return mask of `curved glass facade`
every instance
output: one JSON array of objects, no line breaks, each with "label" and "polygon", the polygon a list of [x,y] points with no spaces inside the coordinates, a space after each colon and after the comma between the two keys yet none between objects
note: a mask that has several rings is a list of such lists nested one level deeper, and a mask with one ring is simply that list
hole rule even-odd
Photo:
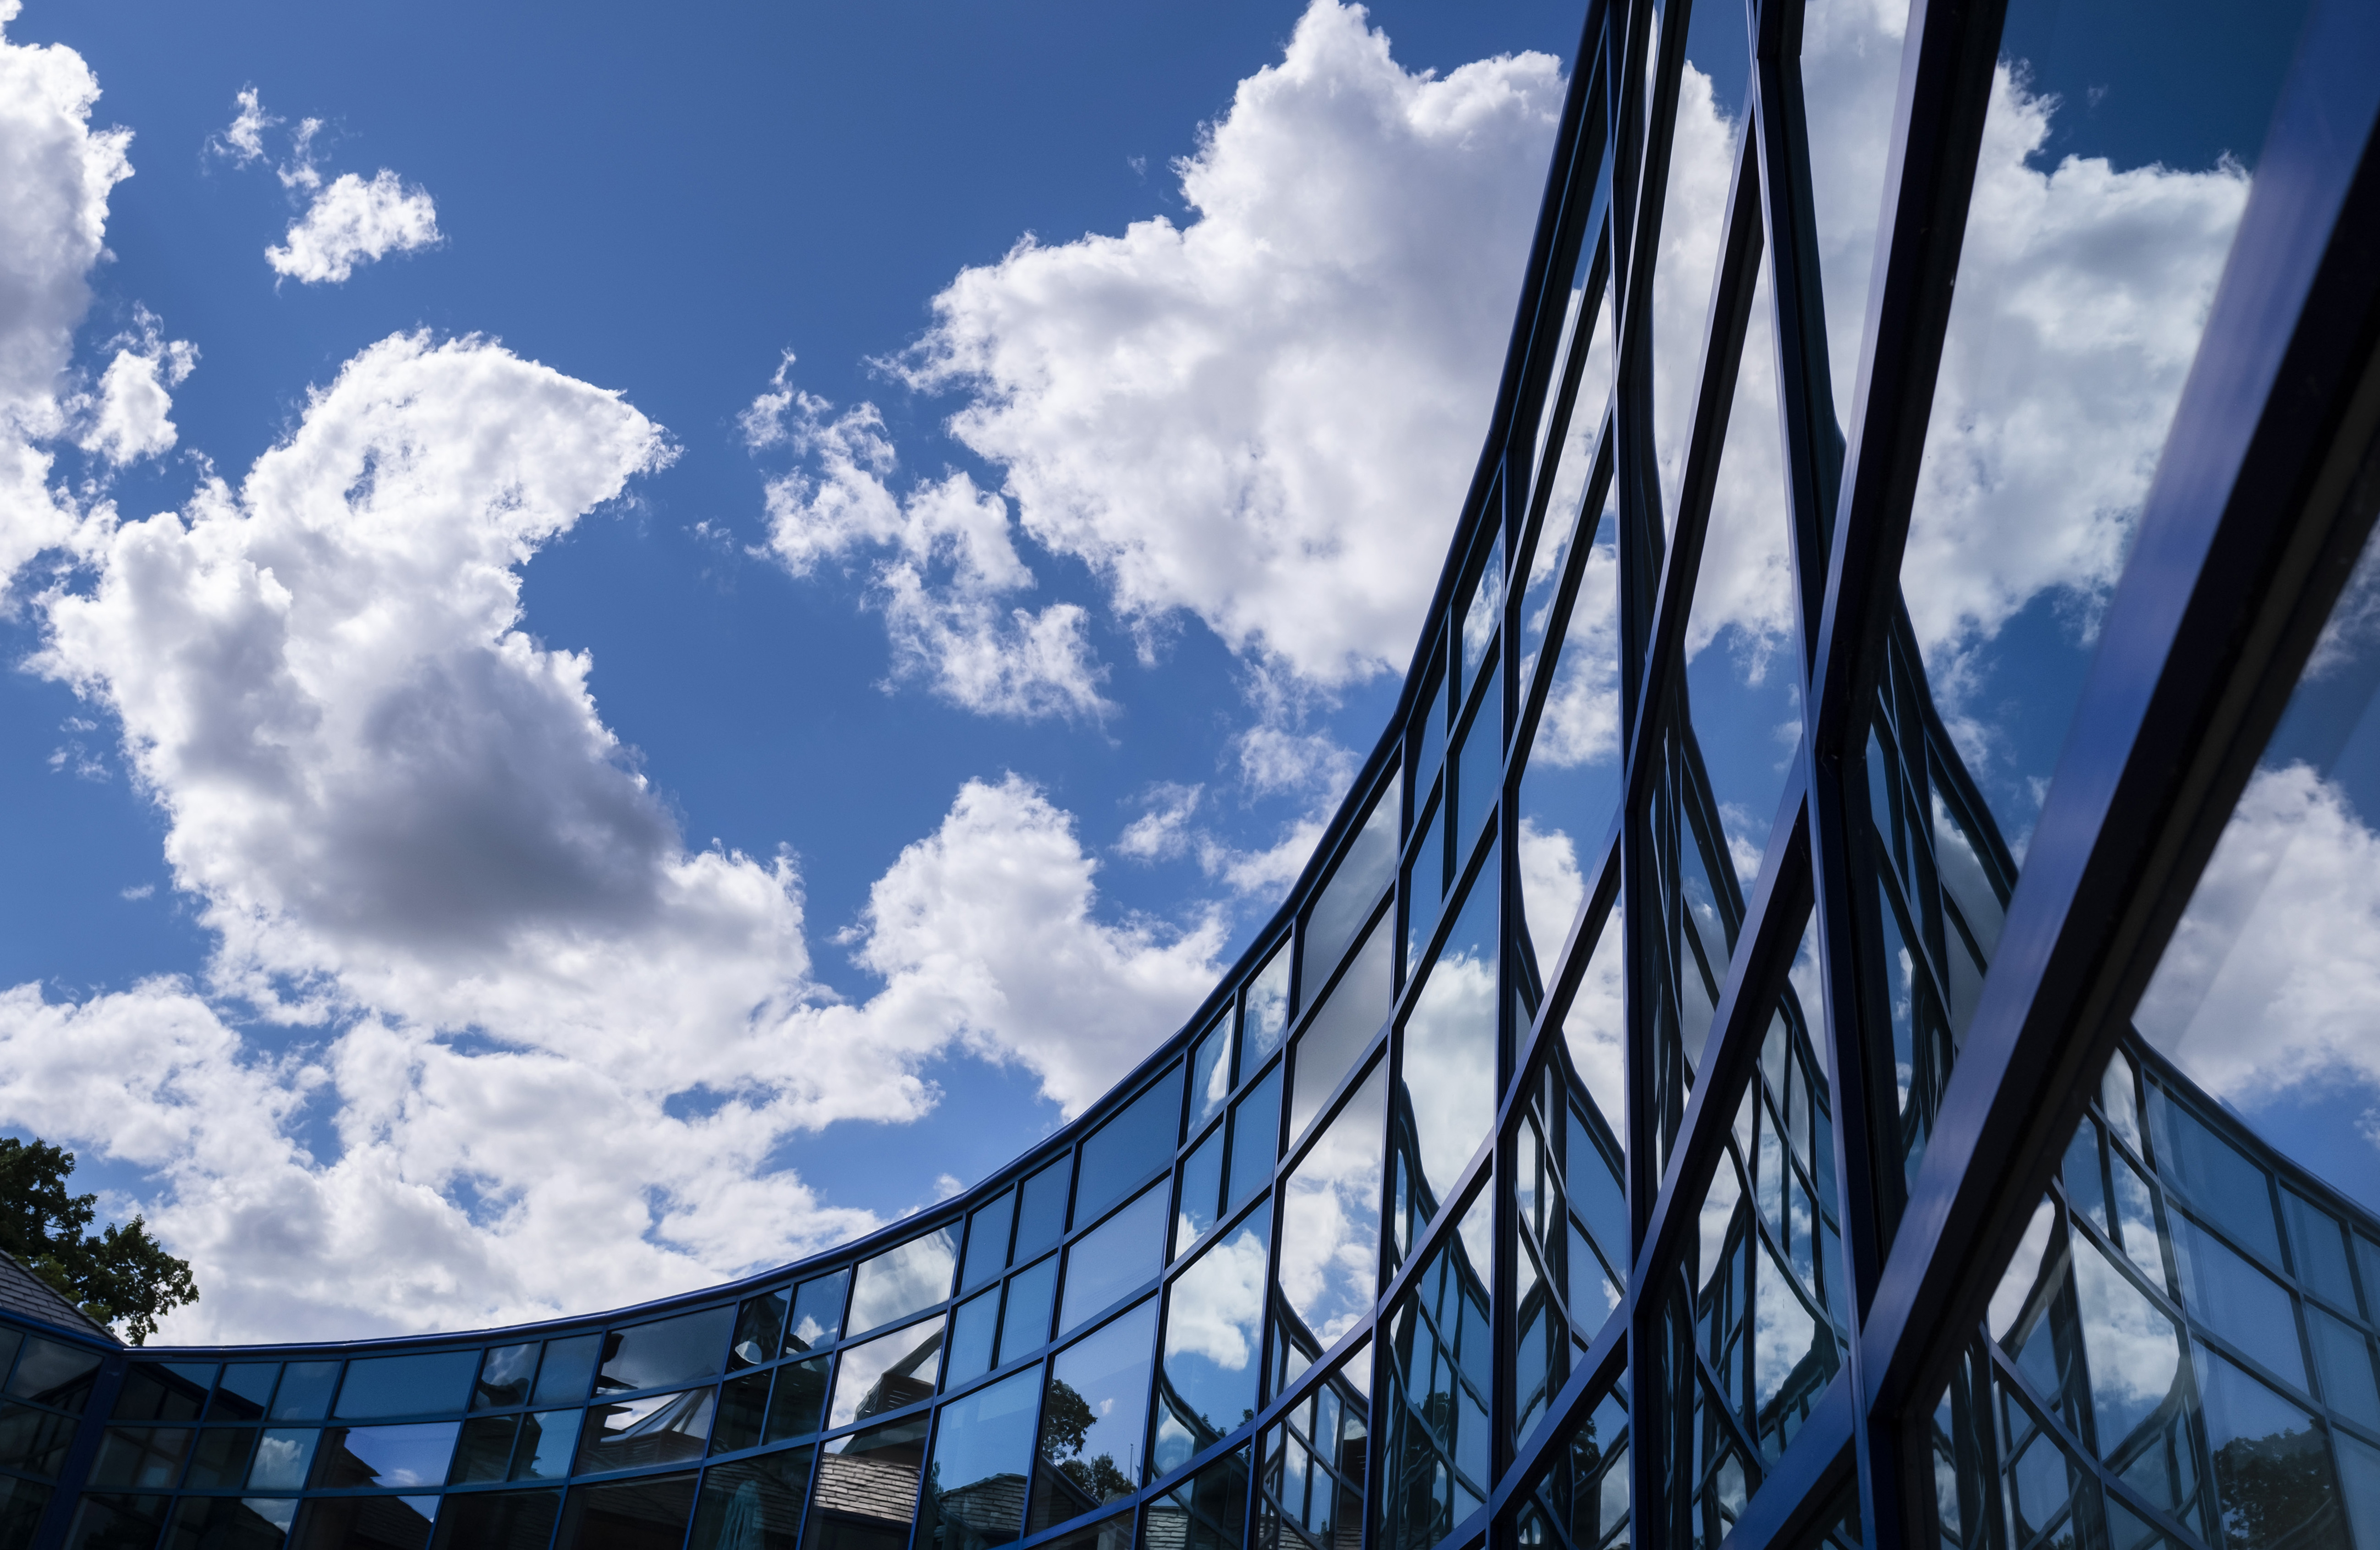
[{"label": "curved glass facade", "polygon": [[[2266,975],[2282,880],[2324,815],[2380,816],[2374,342],[2380,335],[2380,19],[2344,2],[2261,14],[2301,42],[2265,79],[2180,24],[2161,62],[2262,138],[2192,174],[2149,109],[2116,96],[2090,134],[2138,128],[2127,150],[2046,150],[2059,55],[2143,19],[2041,1],[1914,6],[1853,79],[1840,67],[1846,4],[1597,0],[1589,8],[1490,431],[1397,713],[1280,914],[1184,1027],[1066,1132],[928,1217],[736,1286],[535,1327],[330,1346],[131,1350],[0,1307],[0,1547],[637,1550],[1221,1550],[1869,1544],[1968,1550],[2380,1550],[2380,1188],[2307,1169],[2233,1107],[2263,1057],[2217,1036],[2369,963]],[[2056,272],[2058,242],[2107,254],[2082,310],[2022,350],[2025,279]],[[2148,176],[2193,177],[2205,272],[2175,290],[2171,242],[2140,219]],[[2094,319],[2131,416],[2119,427],[2070,391]],[[2025,595],[2006,579],[2078,534],[2101,546]],[[2026,485],[2016,451],[2064,436],[2065,475]]]}]

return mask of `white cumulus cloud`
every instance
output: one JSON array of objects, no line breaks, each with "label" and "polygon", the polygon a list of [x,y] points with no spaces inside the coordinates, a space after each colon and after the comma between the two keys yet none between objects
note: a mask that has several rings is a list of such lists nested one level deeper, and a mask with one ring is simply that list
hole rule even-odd
[{"label": "white cumulus cloud", "polygon": [[354,173],[343,174],[320,189],[304,213],[289,228],[284,245],[266,248],[266,260],[276,272],[310,285],[346,282],[358,265],[378,260],[391,252],[410,251],[432,246],[441,240],[433,199],[423,188],[405,186],[394,172],[383,168],[368,182]]},{"label": "white cumulus cloud", "polygon": [[197,366],[198,351],[188,341],[162,339],[157,319],[143,309],[137,313],[138,333],[124,338],[102,377],[96,394],[79,400],[75,406],[84,412],[78,445],[119,466],[170,450],[178,439],[177,430],[171,420],[171,390],[180,385]]}]

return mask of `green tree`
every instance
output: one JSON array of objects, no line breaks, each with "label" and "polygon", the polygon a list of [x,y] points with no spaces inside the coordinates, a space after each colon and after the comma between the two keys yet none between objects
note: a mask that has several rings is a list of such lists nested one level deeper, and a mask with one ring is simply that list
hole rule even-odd
[{"label": "green tree", "polygon": [[30,1142],[0,1137],[0,1246],[98,1323],[120,1326],[135,1346],[155,1332],[158,1318],[175,1307],[197,1301],[200,1295],[187,1262],[166,1253],[138,1217],[125,1226],[109,1226],[97,1235],[87,1234],[96,1214],[94,1194],[69,1195],[67,1186],[76,1155],[36,1138]]},{"label": "green tree", "polygon": [[1089,1403],[1073,1387],[1062,1380],[1053,1380],[1050,1387],[1043,1422],[1044,1451],[1068,1479],[1097,1501],[1111,1500],[1132,1493],[1133,1484],[1106,1452],[1087,1460],[1080,1456],[1096,1416]]}]

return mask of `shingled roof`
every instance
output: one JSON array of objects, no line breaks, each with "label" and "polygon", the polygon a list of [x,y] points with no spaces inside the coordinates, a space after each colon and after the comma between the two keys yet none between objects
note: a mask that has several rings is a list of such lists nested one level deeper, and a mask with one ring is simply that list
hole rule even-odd
[{"label": "shingled roof", "polygon": [[0,1251],[0,1314],[15,1314],[118,1345],[124,1344],[110,1329],[91,1319],[42,1279],[5,1251]]}]

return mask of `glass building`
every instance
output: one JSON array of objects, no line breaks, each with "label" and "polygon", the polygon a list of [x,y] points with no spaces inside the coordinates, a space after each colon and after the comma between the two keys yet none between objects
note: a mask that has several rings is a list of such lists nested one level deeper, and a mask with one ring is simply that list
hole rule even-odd
[{"label": "glass building", "polygon": [[535,1327],[328,1346],[131,1350],[0,1274],[0,1544],[92,1550],[1438,1550],[1853,1546],[1912,1550],[2380,1550],[2380,13],[2366,0],[2275,0],[2260,7],[1941,0],[1592,0],[1487,439],[1394,718],[1281,910],[1186,1024],[1072,1127],[929,1217],[746,1283]]}]

